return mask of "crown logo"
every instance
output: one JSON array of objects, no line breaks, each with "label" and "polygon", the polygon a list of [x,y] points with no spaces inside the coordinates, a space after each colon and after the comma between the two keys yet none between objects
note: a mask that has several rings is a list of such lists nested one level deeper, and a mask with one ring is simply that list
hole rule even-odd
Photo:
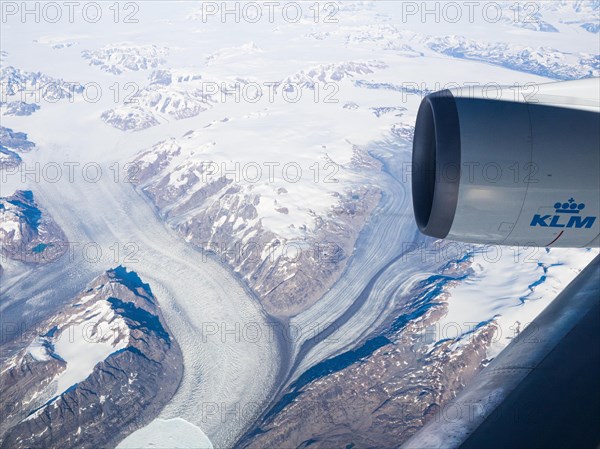
[{"label": "crown logo", "polygon": [[561,213],[562,214],[579,214],[581,210],[585,208],[585,203],[577,203],[572,197],[566,202],[562,203],[558,202],[554,205],[557,214]]}]

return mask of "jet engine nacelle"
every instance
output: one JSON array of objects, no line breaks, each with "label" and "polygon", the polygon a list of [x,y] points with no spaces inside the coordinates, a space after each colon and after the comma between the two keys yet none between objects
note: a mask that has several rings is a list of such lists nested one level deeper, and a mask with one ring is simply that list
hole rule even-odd
[{"label": "jet engine nacelle", "polygon": [[599,247],[600,240],[600,78],[588,80],[540,85],[532,96],[526,100],[514,101],[515,90],[506,89],[493,93],[480,91],[466,96],[447,90],[425,97],[418,112],[414,139],[412,177],[413,203],[416,221],[420,230],[428,236],[472,243],[564,247]]}]

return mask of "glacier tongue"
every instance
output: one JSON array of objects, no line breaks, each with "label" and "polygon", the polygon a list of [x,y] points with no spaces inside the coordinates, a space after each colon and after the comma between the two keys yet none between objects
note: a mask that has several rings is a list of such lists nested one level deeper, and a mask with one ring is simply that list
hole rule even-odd
[{"label": "glacier tongue", "polygon": [[213,445],[208,438],[200,428],[181,418],[176,418],[172,419],[157,419],[147,426],[133,433],[120,443],[116,448],[121,449],[164,448],[193,449],[213,449]]}]

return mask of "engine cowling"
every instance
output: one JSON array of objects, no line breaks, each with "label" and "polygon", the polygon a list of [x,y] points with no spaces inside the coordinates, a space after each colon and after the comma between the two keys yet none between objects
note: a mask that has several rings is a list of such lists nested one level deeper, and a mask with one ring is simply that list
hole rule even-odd
[{"label": "engine cowling", "polygon": [[413,205],[417,225],[424,234],[434,237],[472,243],[564,247],[600,247],[600,116],[598,103],[600,80],[596,79],[543,85],[527,100],[512,101],[513,92],[500,93],[490,100],[490,92],[471,93],[467,96],[447,90],[424,97],[418,112],[414,139],[412,177]]}]

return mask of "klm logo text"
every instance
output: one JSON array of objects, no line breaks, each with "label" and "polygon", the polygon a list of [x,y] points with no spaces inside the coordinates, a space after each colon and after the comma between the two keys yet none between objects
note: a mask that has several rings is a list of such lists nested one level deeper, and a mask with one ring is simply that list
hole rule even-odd
[{"label": "klm logo text", "polygon": [[554,206],[556,211],[556,215],[545,215],[535,214],[531,222],[530,226],[534,227],[569,228],[591,228],[594,224],[597,217],[590,216],[584,217],[580,216],[581,211],[585,209],[585,204],[581,203],[577,204],[573,198],[564,203],[556,203]]}]

